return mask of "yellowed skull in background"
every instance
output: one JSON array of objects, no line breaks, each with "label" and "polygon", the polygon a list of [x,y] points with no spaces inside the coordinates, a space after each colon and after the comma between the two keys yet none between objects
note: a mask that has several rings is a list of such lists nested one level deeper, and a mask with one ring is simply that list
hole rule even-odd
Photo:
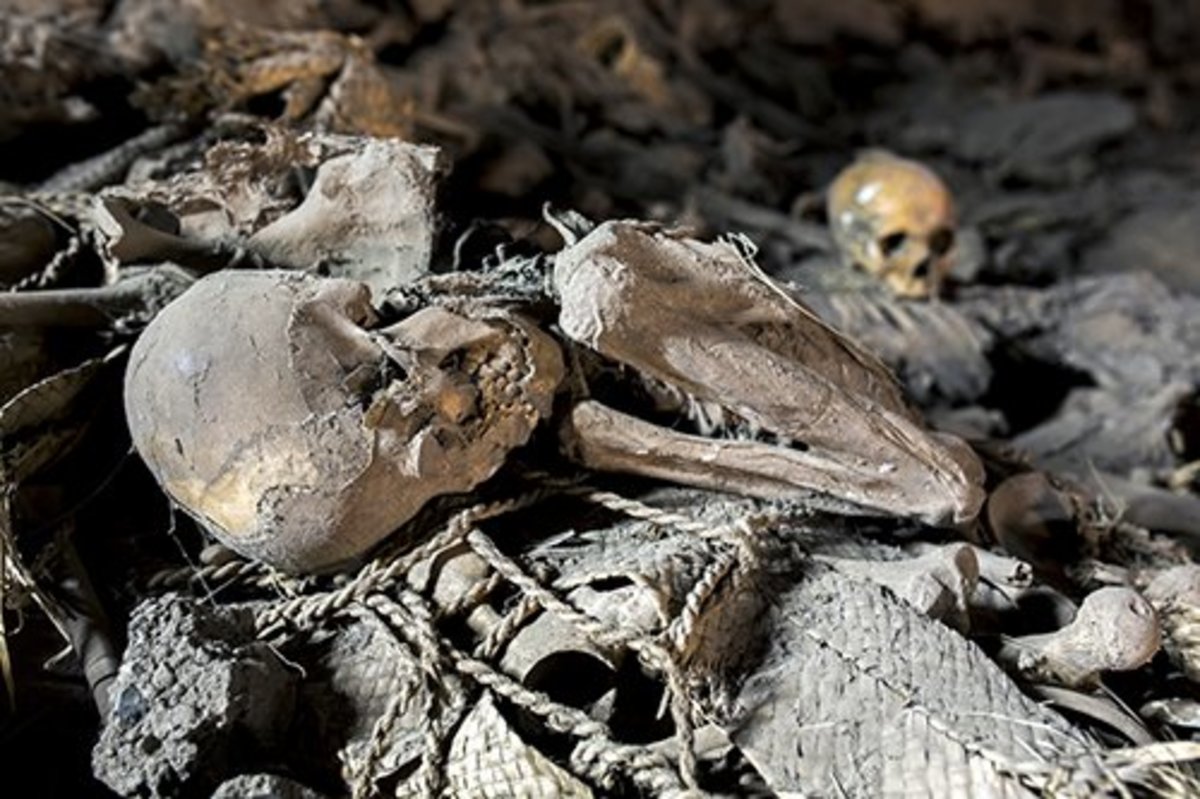
[{"label": "yellowed skull in background", "polygon": [[953,196],[941,179],[923,164],[880,150],[872,150],[864,153],[838,175],[828,190],[827,207],[830,228],[842,258],[847,264],[862,268],[883,281],[897,295],[905,297],[925,297],[937,294],[942,281],[953,265],[956,218]]}]

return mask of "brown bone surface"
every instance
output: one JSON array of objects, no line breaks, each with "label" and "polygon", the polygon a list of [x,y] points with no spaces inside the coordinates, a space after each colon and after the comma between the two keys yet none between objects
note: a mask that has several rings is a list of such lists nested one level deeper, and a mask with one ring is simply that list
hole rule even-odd
[{"label": "brown bone surface", "polygon": [[367,330],[374,321],[368,288],[363,283],[282,272],[225,272],[206,277],[156,317],[133,349],[126,381],[126,408],[135,447],[167,493],[228,547],[282,569],[298,572],[324,571],[355,559],[410,518],[433,497],[471,490],[502,466],[510,449],[525,444],[539,420],[547,415],[563,369],[558,345],[528,322],[493,308],[461,313],[429,306],[385,330]]},{"label": "brown bone surface", "polygon": [[590,468],[628,471],[771,498],[817,491],[870,511],[913,517],[936,525],[974,518],[983,499],[981,464],[961,440],[926,431],[905,404],[898,386],[885,367],[814,316],[809,310],[765,281],[731,243],[702,243],[631,222],[607,222],[559,253],[553,277],[562,302],[560,325],[567,336],[689,396],[692,401],[717,406],[744,421],[750,430],[767,432],[781,443],[707,438],[652,426],[589,402],[575,409],[571,427],[574,449]]}]

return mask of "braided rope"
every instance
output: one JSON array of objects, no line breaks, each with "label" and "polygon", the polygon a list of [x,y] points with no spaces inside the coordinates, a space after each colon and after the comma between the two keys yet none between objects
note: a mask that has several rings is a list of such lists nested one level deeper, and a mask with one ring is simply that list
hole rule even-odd
[{"label": "braided rope", "polygon": [[577,627],[600,646],[626,646],[639,654],[648,666],[659,671],[664,675],[671,700],[670,707],[680,745],[680,769],[684,780],[690,789],[698,787],[693,725],[682,670],[677,661],[668,650],[656,641],[641,635],[613,630],[609,626],[569,604],[528,574],[515,562],[502,553],[489,538],[477,529],[472,529],[466,536],[467,544],[494,569],[549,611],[557,614]]},{"label": "braided rope", "polygon": [[[310,629],[323,620],[364,606],[377,614],[419,653],[426,689],[422,711],[425,751],[419,769],[396,790],[406,795],[436,796],[441,787],[440,759],[444,754],[446,708],[438,709],[437,688],[451,689],[448,705],[464,707],[468,697],[458,684],[441,680],[447,666],[475,683],[542,719],[550,730],[580,740],[571,757],[572,767],[601,786],[612,787],[618,774],[627,774],[640,788],[659,794],[698,789],[694,726],[680,657],[692,642],[704,612],[723,581],[756,561],[750,522],[744,518],[734,525],[738,546],[710,562],[684,599],[683,608],[658,637],[615,629],[574,606],[544,584],[545,574],[533,573],[502,552],[476,523],[535,504],[551,494],[574,494],[618,513],[688,534],[729,538],[729,525],[716,526],[609,492],[544,479],[537,489],[517,498],[473,506],[453,516],[437,534],[406,550],[388,552],[367,563],[341,589],[276,603],[262,612],[256,620],[260,636],[271,637],[290,630]],[[644,665],[662,675],[679,748],[677,767],[672,768],[665,755],[650,748],[614,742],[606,726],[580,711],[532,690],[488,664],[532,616],[544,609],[559,615],[600,646],[624,646],[637,653]],[[407,572],[442,549],[464,542],[493,569],[493,573],[477,582],[451,605],[434,610],[428,600],[399,581]],[[470,656],[439,636],[435,619],[477,607],[506,580],[521,591],[520,600],[487,634]],[[375,770],[413,697],[395,696],[373,727],[366,758],[356,771],[352,786],[354,799],[365,799],[375,788]],[[248,577],[257,570],[242,564],[224,564],[226,577]]]},{"label": "braided rope", "polygon": [[440,610],[440,617],[452,617],[470,611],[485,601],[504,581],[503,577],[497,573],[493,573],[479,580],[460,596],[456,598],[449,604]]},{"label": "braided rope", "polygon": [[408,550],[379,557],[365,564],[347,584],[338,590],[299,597],[270,606],[257,616],[256,624],[260,638],[270,638],[283,633],[289,626],[300,629],[309,628],[321,620],[336,615],[371,595],[385,590],[417,564],[465,537],[475,523],[536,504],[547,496],[547,491],[540,489],[514,498],[470,507],[454,515],[441,531]]},{"label": "braided rope", "polygon": [[[443,659],[432,612],[420,601],[413,602],[410,598],[417,595],[401,588],[402,603],[379,593],[366,597],[362,604],[377,615],[387,627],[396,631],[417,650],[420,668],[424,676],[420,716],[425,750],[418,770],[396,789],[396,796],[418,796],[433,799],[439,794],[443,772],[440,766],[445,744],[444,714],[438,714],[438,688],[450,689],[443,679]],[[363,760],[359,765],[352,788],[354,799],[366,799],[373,794],[378,766],[396,734],[396,726],[412,698],[398,695],[392,698],[384,712],[373,725],[369,747]],[[465,698],[452,690],[444,703],[449,710],[464,706]]]},{"label": "braided rope", "polygon": [[489,631],[487,635],[477,646],[475,650],[475,656],[486,659],[496,657],[503,648],[529,620],[542,609],[541,603],[533,596],[526,594],[521,597],[517,605],[504,615],[498,623]]},{"label": "braided rope", "polygon": [[[543,693],[532,690],[483,661],[465,654],[445,639],[436,640],[440,654],[444,654],[458,673],[544,721],[552,731],[580,739],[589,744],[586,750],[591,755],[580,760],[584,775],[602,785],[613,786],[616,773],[627,773],[636,784],[659,794],[681,789],[678,775],[661,754],[645,747],[613,742],[607,727],[577,708],[555,702]],[[415,631],[415,635],[428,636],[433,632],[426,624],[434,617],[423,597],[410,591],[402,591],[400,601],[379,594],[369,597],[365,603],[398,630]]]},{"label": "braided rope", "polygon": [[542,693],[530,690],[514,679],[498,671],[485,662],[452,650],[450,656],[456,671],[516,706],[540,719],[554,732],[582,739],[571,761],[584,776],[605,787],[613,788],[615,774],[627,773],[636,784],[656,795],[682,789],[677,771],[669,765],[662,754],[646,747],[612,742],[607,726],[575,708],[557,703]]},{"label": "braided rope", "polygon": [[[417,624],[406,628],[411,634],[412,642],[418,650],[421,669],[425,676],[422,708],[420,716],[424,749],[419,768],[403,786],[397,786],[396,796],[418,795],[426,799],[435,799],[439,792],[442,772],[440,767],[442,753],[444,749],[444,730],[437,711],[437,687],[443,683],[439,649],[436,633],[427,614],[411,613]],[[368,606],[378,607],[392,601],[386,597],[377,595],[367,599]]]},{"label": "braided rope", "polygon": [[639,634],[616,630],[571,605],[530,575],[518,564],[506,555],[485,534],[473,527],[465,537],[466,543],[498,573],[524,592],[525,596],[578,627],[595,642],[603,646],[630,646],[633,639],[638,638]]},{"label": "braided rope", "polygon": [[401,690],[391,697],[384,711],[373,725],[367,750],[362,759],[353,769],[349,779],[352,799],[367,799],[375,793],[375,780],[378,763],[382,760],[396,732],[396,725],[403,716],[414,696],[415,684],[406,682],[401,686]]},{"label": "braided rope", "polygon": [[700,618],[705,607],[716,592],[718,585],[730,575],[740,563],[735,549],[721,553],[705,570],[684,599],[683,607],[680,612],[672,621],[665,632],[664,638],[678,655],[685,653],[694,636]]},{"label": "braided rope", "polygon": [[259,562],[236,559],[222,564],[199,566],[188,566],[160,571],[152,575],[146,583],[147,590],[155,591],[185,588],[192,590],[211,583],[238,584],[250,587],[269,587],[276,584],[283,576]]},{"label": "braided rope", "polygon": [[711,531],[712,525],[675,512],[666,510],[611,492],[593,489],[587,485],[565,486],[561,492],[580,497],[585,500],[629,517],[649,522],[663,528],[674,529],[688,534],[705,535]]}]

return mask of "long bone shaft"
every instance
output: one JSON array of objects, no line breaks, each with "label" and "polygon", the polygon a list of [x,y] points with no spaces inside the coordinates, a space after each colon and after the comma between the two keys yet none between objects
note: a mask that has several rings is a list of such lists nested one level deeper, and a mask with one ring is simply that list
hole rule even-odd
[{"label": "long bone shaft", "polygon": [[560,326],[574,340],[704,403],[715,403],[786,444],[707,439],[627,419],[594,405],[578,407],[572,416],[573,448],[587,466],[645,474],[700,486],[727,488],[764,497],[818,491],[873,512],[915,517],[932,524],[962,523],[975,518],[984,497],[980,462],[962,440],[926,431],[906,405],[896,381],[883,365],[829,327],[798,302],[771,287],[731,243],[709,244],[682,238],[633,223],[608,222],[557,255],[554,278],[562,303]]}]

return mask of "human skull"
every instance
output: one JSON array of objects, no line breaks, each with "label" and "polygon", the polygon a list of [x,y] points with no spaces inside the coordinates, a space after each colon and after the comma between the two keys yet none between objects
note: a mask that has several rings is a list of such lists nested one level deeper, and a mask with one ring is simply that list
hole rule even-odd
[{"label": "human skull", "polygon": [[937,294],[942,281],[953,265],[956,213],[952,195],[940,178],[924,165],[881,150],[872,150],[864,153],[836,177],[827,193],[827,211],[832,234],[842,258],[848,265],[860,267],[883,281],[897,295],[905,297],[925,297]]},{"label": "human skull", "polygon": [[156,317],[133,348],[125,386],[125,402],[133,443],[164,490],[218,539],[242,554],[290,572],[322,572],[353,561],[408,520],[433,497],[467,491],[495,473],[512,449],[526,442],[540,419],[548,414],[564,369],[557,344],[528,321],[490,308],[461,313],[431,306],[386,329],[368,331],[376,320],[366,285],[287,272],[219,272],[203,279]]}]

